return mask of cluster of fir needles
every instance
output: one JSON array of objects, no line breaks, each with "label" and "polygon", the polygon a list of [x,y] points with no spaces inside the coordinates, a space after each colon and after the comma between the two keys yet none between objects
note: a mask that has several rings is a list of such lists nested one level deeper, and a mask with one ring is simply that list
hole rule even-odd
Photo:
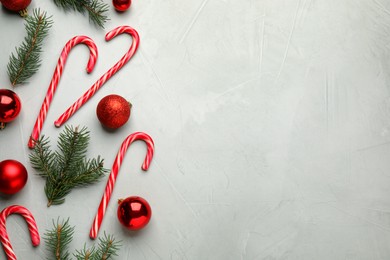
[{"label": "cluster of fir needles", "polygon": [[106,260],[111,259],[115,256],[117,256],[117,252],[119,251],[120,247],[120,242],[116,241],[113,235],[108,235],[104,232],[104,237],[100,237],[97,247],[96,245],[92,245],[92,247],[88,248],[84,245],[84,248],[81,250],[77,250],[74,254],[77,260]]},{"label": "cluster of fir needles", "polygon": [[104,23],[108,20],[108,16],[105,14],[109,11],[109,6],[101,0],[53,0],[56,5],[61,8],[67,11],[70,10],[79,12],[83,14],[87,13],[90,21],[102,28],[104,28]]},{"label": "cluster of fir needles", "polygon": [[15,52],[10,55],[9,61],[7,67],[8,76],[13,86],[24,83],[33,75],[37,72],[41,64],[40,53],[41,55],[43,42],[47,35],[52,25],[52,18],[47,16],[46,12],[42,12],[38,9],[34,9],[33,14],[26,17],[25,20],[25,29],[27,34],[20,46],[16,48]]},{"label": "cluster of fir needles", "polygon": [[[70,259],[69,246],[73,239],[74,227],[71,227],[69,223],[69,219],[61,221],[57,219],[57,223],[53,221],[53,226],[51,230],[47,230],[44,236],[44,240],[50,256],[51,257],[47,259],[66,260]],[[76,251],[73,255],[77,260],[106,260],[111,259],[116,256],[120,248],[120,242],[116,241],[113,235],[106,235],[104,232],[104,237],[100,238],[97,246],[93,245],[88,249],[84,244],[84,248]]]},{"label": "cluster of fir needles", "polygon": [[69,245],[73,238],[74,231],[74,227],[70,227],[69,220],[59,222],[58,218],[56,224],[53,219],[53,228],[47,231],[44,235],[44,240],[49,252],[52,257],[49,259],[64,260],[70,259],[70,254],[68,250]]},{"label": "cluster of fir needles", "polygon": [[57,151],[53,152],[50,148],[50,144],[49,139],[43,136],[39,139],[35,141],[35,146],[30,156],[30,161],[33,168],[38,170],[38,174],[46,180],[44,189],[48,202],[47,206],[62,204],[65,200],[65,196],[70,193],[73,188],[87,185],[95,183],[101,179],[108,170],[103,167],[103,160],[99,156],[94,159],[86,159],[86,155],[90,137],[86,127],[81,128],[65,126],[64,131],[59,135],[57,147]]}]

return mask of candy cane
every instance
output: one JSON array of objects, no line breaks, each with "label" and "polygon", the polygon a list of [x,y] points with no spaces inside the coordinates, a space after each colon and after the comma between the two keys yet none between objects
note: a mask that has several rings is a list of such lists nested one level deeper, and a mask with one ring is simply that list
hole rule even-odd
[{"label": "candy cane", "polygon": [[138,47],[139,43],[139,36],[136,30],[129,26],[119,26],[106,34],[105,38],[107,42],[108,41],[120,34],[126,33],[132,36],[133,40],[131,45],[127,53],[112,67],[92,85],[90,89],[63,113],[54,123],[56,127],[60,127],[63,124],[83,105],[89,100],[102,85],[116,73],[128,62],[135,53]]},{"label": "candy cane", "polygon": [[127,150],[131,143],[137,140],[142,140],[146,143],[147,147],[147,153],[145,159],[143,163],[142,168],[145,172],[147,170],[150,164],[153,157],[154,149],[154,143],[151,137],[145,133],[139,132],[135,132],[127,137],[123,142],[113,164],[111,172],[108,179],[104,193],[99,206],[98,211],[94,219],[92,226],[90,230],[90,238],[95,239],[100,228],[107,207],[109,202],[120,167],[125,154]]},{"label": "candy cane", "polygon": [[47,93],[43,102],[38,116],[35,123],[28,145],[32,149],[35,145],[36,140],[38,140],[44,122],[51,102],[57,87],[63,71],[63,69],[70,51],[76,45],[82,43],[88,46],[90,53],[89,59],[86,70],[89,74],[93,69],[97,59],[98,53],[97,48],[93,40],[86,36],[77,36],[69,40],[64,47],[60,56],[51,81],[47,91]]},{"label": "candy cane", "polygon": [[33,246],[38,246],[40,243],[40,238],[37,226],[34,218],[32,214],[29,210],[22,206],[13,205],[6,208],[1,211],[0,216],[0,240],[8,260],[16,260],[17,258],[14,252],[10,242],[8,234],[6,228],[6,218],[10,215],[16,213],[21,215],[26,220],[30,234],[31,240]]}]

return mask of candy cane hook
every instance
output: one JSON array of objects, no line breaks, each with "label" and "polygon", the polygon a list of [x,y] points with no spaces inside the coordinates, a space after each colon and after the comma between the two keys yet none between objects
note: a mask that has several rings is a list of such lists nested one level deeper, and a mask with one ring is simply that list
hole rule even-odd
[{"label": "candy cane hook", "polygon": [[92,226],[90,230],[90,238],[95,239],[100,228],[107,207],[109,202],[120,167],[125,154],[127,150],[131,143],[137,140],[142,140],[146,143],[147,147],[147,153],[145,159],[143,163],[142,168],[145,172],[147,170],[150,164],[153,157],[154,149],[154,143],[151,137],[145,133],[141,132],[135,132],[127,137],[123,142],[113,164],[111,172],[108,179],[104,193],[99,206],[98,211],[94,219]]},{"label": "candy cane hook", "polygon": [[90,53],[89,60],[86,69],[89,74],[94,68],[98,55],[98,51],[96,46],[92,39],[86,36],[75,36],[67,42],[63,49],[54,72],[52,79],[48,88],[47,93],[43,102],[38,116],[31,135],[28,145],[32,149],[35,145],[36,140],[38,140],[44,122],[51,102],[57,87],[63,71],[64,66],[67,60],[68,55],[72,48],[78,44],[82,43],[86,45],[89,49]]},{"label": "candy cane hook", "polygon": [[6,218],[10,215],[15,213],[19,214],[26,220],[30,234],[31,240],[33,246],[38,246],[40,243],[40,238],[37,226],[34,218],[32,214],[29,210],[22,206],[13,205],[6,208],[1,211],[0,216],[0,240],[8,260],[16,260],[17,258],[14,252],[10,242],[6,228]]},{"label": "candy cane hook", "polygon": [[138,47],[139,43],[139,36],[136,30],[129,26],[119,26],[106,34],[105,38],[107,42],[115,37],[120,34],[126,33],[132,36],[133,40],[131,45],[129,49],[125,55],[112,67],[91,86],[89,90],[64,112],[55,122],[55,126],[59,127],[63,124],[83,105],[99,90],[102,85],[123,67],[131,58],[135,53]]}]

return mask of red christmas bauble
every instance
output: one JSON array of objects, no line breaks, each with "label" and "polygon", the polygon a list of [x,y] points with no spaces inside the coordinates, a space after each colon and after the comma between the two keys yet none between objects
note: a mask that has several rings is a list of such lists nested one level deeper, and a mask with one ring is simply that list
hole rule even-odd
[{"label": "red christmas bauble", "polygon": [[15,160],[5,160],[0,163],[0,192],[6,194],[14,194],[20,191],[25,185],[27,181],[28,177],[27,171],[23,164]]},{"label": "red christmas bauble", "polygon": [[133,231],[141,229],[146,226],[149,222],[152,214],[151,208],[148,202],[144,199],[140,197],[136,196],[132,196],[122,200],[117,201],[119,204],[117,214],[119,220],[122,225],[128,229]]},{"label": "red christmas bauble", "polygon": [[131,0],[113,0],[113,5],[116,10],[120,12],[124,12],[125,11],[129,8],[131,4]]},{"label": "red christmas bauble", "polygon": [[19,12],[21,16],[26,16],[27,14],[27,12],[26,8],[30,5],[31,1],[32,0],[0,0],[3,6],[10,11]]},{"label": "red christmas bauble", "polygon": [[98,103],[96,111],[97,116],[102,125],[108,128],[112,129],[116,129],[122,126],[127,122],[130,117],[132,104],[122,97],[118,95],[113,94],[105,97]]},{"label": "red christmas bauble", "polygon": [[0,89],[0,129],[4,129],[6,123],[13,121],[19,114],[21,110],[21,103],[20,99],[16,93],[10,90],[6,89]]}]

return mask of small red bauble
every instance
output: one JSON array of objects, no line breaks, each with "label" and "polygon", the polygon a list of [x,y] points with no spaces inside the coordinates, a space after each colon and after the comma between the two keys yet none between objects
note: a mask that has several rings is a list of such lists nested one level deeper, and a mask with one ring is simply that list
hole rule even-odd
[{"label": "small red bauble", "polygon": [[0,0],[3,6],[7,9],[14,12],[19,12],[21,16],[26,16],[27,14],[27,10],[26,8],[30,5],[31,1],[32,0]]},{"label": "small red bauble", "polygon": [[120,12],[124,12],[125,11],[129,8],[131,4],[131,0],[113,0],[113,5],[116,10]]},{"label": "small red bauble", "polygon": [[141,229],[147,225],[150,220],[152,213],[151,207],[148,202],[144,199],[140,197],[136,196],[132,196],[122,200],[117,201],[119,204],[117,214],[119,220],[122,225],[128,229],[133,231]]},{"label": "small red bauble", "polygon": [[113,94],[105,97],[98,103],[96,111],[97,116],[102,125],[108,128],[112,129],[116,129],[124,125],[128,120],[130,116],[132,104],[122,97],[118,95]]},{"label": "small red bauble", "polygon": [[0,163],[0,192],[6,194],[14,194],[20,191],[24,187],[26,183],[28,178],[27,171],[23,164],[15,160],[5,160]]},{"label": "small red bauble", "polygon": [[19,114],[21,110],[21,103],[20,99],[16,93],[10,90],[6,89],[0,89],[0,130],[4,128],[6,123],[13,121]]}]

